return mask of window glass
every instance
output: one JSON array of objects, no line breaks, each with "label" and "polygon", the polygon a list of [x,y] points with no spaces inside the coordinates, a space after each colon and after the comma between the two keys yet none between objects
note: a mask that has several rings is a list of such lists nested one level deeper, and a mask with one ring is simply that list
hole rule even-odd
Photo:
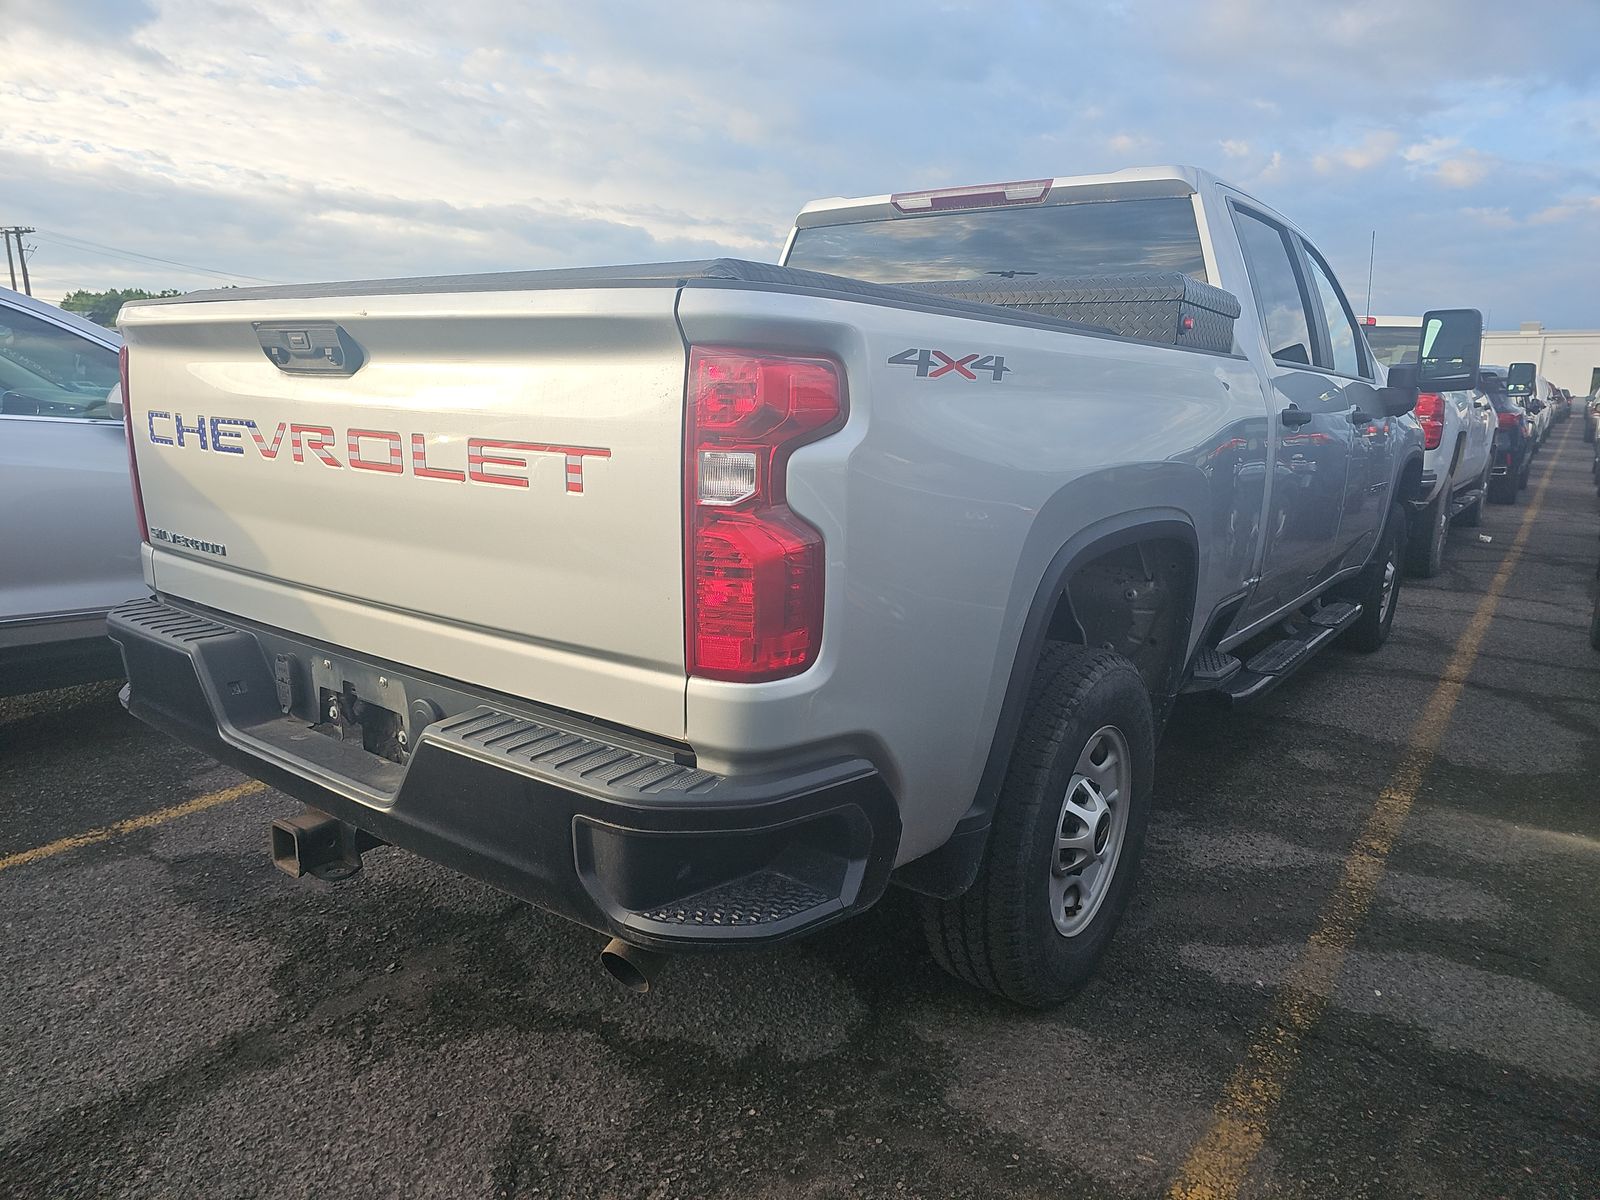
[{"label": "window glass", "polygon": [[1266,332],[1271,355],[1276,361],[1308,366],[1312,364],[1310,328],[1304,299],[1285,237],[1277,227],[1243,210],[1235,210],[1235,219],[1260,317]]},{"label": "window glass", "polygon": [[1065,277],[1128,272],[1181,272],[1205,282],[1204,260],[1191,199],[1184,197],[938,212],[933,214],[799,229],[785,265],[886,284],[1026,276]]},{"label": "window glass", "polygon": [[1342,297],[1324,265],[1308,247],[1307,256],[1311,271],[1311,277],[1320,299],[1328,343],[1332,353],[1332,362],[1320,364],[1344,375],[1357,376],[1365,374],[1363,360],[1358,348],[1357,333],[1353,320],[1348,313]]},{"label": "window glass", "polygon": [[57,416],[109,419],[114,415],[107,405],[107,394],[119,381],[117,353],[64,328],[0,305],[0,415]]},{"label": "window glass", "polygon": [[1367,341],[1374,357],[1387,367],[1417,362],[1421,331],[1420,326],[1368,326],[1365,332]]}]

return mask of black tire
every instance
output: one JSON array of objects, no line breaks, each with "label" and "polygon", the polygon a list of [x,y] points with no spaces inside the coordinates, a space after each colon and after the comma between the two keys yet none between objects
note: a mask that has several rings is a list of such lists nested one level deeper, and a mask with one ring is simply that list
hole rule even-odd
[{"label": "black tire", "polygon": [[[1086,983],[1110,942],[1134,886],[1149,816],[1155,740],[1151,705],[1143,680],[1128,659],[1106,650],[1051,643],[1042,657],[1003,785],[979,873],[970,890],[953,900],[919,899],[925,933],[933,958],[956,978],[1026,1006],[1046,1009],[1067,1000]],[[1085,924],[1069,936],[1058,930],[1051,891],[1072,875],[1059,872],[1057,842],[1082,757],[1103,740],[1106,728],[1119,732],[1127,752],[1127,794],[1120,846]]]},{"label": "black tire", "polygon": [[1485,500],[1490,487],[1492,464],[1492,460],[1487,464],[1477,484],[1478,498],[1455,518],[1454,522],[1465,528],[1478,528],[1481,524]]},{"label": "black tire", "polygon": [[1408,574],[1420,578],[1431,578],[1439,573],[1449,530],[1450,481],[1446,481],[1435,500],[1416,513],[1410,524],[1406,545],[1405,563]]},{"label": "black tire", "polygon": [[[1370,562],[1348,587],[1341,590],[1341,595],[1362,605],[1362,614],[1343,636],[1345,644],[1356,651],[1368,653],[1378,650],[1388,640],[1400,597],[1402,572],[1399,568],[1405,557],[1405,511],[1396,504],[1391,509],[1378,545]],[[1387,602],[1385,598],[1385,578],[1389,580]]]}]

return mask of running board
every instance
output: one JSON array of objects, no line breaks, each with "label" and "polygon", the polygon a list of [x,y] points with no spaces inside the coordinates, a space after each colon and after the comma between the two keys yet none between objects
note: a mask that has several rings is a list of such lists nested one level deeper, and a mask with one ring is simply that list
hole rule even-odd
[{"label": "running board", "polygon": [[1261,697],[1284,681],[1353,624],[1361,615],[1362,605],[1344,602],[1327,604],[1318,609],[1296,633],[1265,646],[1244,662],[1233,656],[1210,650],[1201,652],[1183,689],[1186,694],[1202,693],[1214,695],[1236,704]]},{"label": "running board", "polygon": [[1452,498],[1450,512],[1450,519],[1453,519],[1475,503],[1485,498],[1485,489],[1473,488],[1466,491],[1456,493]]}]

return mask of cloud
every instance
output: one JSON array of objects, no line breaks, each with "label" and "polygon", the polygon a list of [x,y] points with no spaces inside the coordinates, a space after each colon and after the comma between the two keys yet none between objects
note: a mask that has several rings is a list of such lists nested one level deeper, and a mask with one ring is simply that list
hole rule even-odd
[{"label": "cloud", "polygon": [[1358,144],[1349,145],[1317,155],[1313,160],[1313,168],[1319,173],[1326,174],[1342,170],[1360,172],[1370,170],[1386,162],[1393,157],[1401,141],[1400,135],[1392,130],[1379,130],[1368,133]]},{"label": "cloud", "polygon": [[1439,161],[1434,170],[1435,177],[1446,186],[1457,188],[1466,188],[1474,186],[1486,177],[1492,167],[1492,159],[1476,150],[1469,150],[1464,154]]},{"label": "cloud", "polygon": [[[1556,324],[1600,323],[1592,286],[1557,292],[1548,283],[1574,256],[1565,238],[1600,187],[1600,122],[1591,47],[1600,43],[1600,7],[1591,0],[1547,0],[1537,22],[1495,0],[1349,0],[1320,10],[1314,39],[1298,6],[1255,0],[1127,0],[1097,7],[1030,5],[1018,0],[885,0],[818,18],[806,7],[710,0],[699,6],[476,0],[95,1],[98,18],[78,5],[26,4],[7,11],[7,70],[0,78],[0,164],[8,219],[160,258],[274,279],[348,278],[733,254],[772,259],[796,210],[809,198],[1106,170],[1160,160],[1221,167],[1306,228],[1345,276],[1364,275],[1371,229],[1391,254],[1389,309],[1448,299],[1429,289],[1484,287]],[[41,235],[34,276],[43,295],[113,283],[190,287],[216,282],[198,273],[102,255]],[[1523,287],[1495,239],[1504,234],[1544,285]],[[1421,49],[1451,70],[1417,69]],[[1473,214],[1505,212],[1504,228]]]},{"label": "cloud", "polygon": [[1576,218],[1600,216],[1600,195],[1593,195],[1563,201],[1535,212],[1528,219],[1529,223],[1535,225],[1547,225],[1569,221]]}]

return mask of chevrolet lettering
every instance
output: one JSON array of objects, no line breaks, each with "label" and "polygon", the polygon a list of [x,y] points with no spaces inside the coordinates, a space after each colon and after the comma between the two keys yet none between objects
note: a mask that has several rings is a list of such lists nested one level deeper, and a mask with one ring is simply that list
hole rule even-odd
[{"label": "chevrolet lettering", "polygon": [[[243,456],[249,446],[262,459],[275,462],[287,448],[289,459],[297,464],[313,460],[331,468],[350,468],[389,474],[404,474],[408,460],[415,477],[455,482],[471,481],[527,489],[533,468],[529,456],[554,455],[564,459],[562,483],[567,494],[582,494],[585,489],[584,459],[609,459],[609,448],[487,438],[349,428],[341,442],[333,426],[279,421],[267,437],[253,418],[196,416],[191,421],[179,413],[151,409],[146,418],[148,441],[156,445]],[[455,452],[456,466],[449,465],[452,447],[465,447]]]}]

